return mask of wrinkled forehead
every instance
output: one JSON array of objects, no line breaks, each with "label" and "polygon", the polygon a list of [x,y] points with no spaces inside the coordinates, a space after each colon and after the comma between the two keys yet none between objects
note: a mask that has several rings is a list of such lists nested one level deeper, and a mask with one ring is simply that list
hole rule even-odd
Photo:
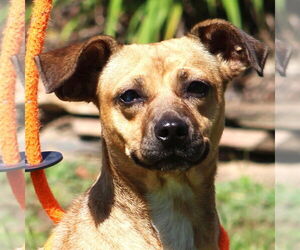
[{"label": "wrinkled forehead", "polygon": [[103,89],[106,84],[110,84],[110,87],[117,87],[118,85],[130,80],[135,77],[139,77],[149,79],[154,79],[164,78],[185,71],[199,78],[213,82],[219,82],[218,68],[218,64],[215,57],[208,52],[200,42],[186,37],[168,40],[162,42],[150,44],[135,44],[123,46],[121,50],[112,57],[104,70],[100,80]]}]

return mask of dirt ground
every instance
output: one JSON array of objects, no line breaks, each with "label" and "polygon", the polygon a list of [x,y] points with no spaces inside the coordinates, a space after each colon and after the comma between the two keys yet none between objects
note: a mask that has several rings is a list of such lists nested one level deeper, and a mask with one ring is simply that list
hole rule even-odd
[{"label": "dirt ground", "polygon": [[270,164],[256,163],[248,161],[233,161],[229,162],[219,162],[218,170],[217,175],[216,182],[224,182],[233,180],[238,179],[243,176],[246,176],[259,183],[268,186],[274,186],[275,182],[275,171],[274,164],[268,163]]}]

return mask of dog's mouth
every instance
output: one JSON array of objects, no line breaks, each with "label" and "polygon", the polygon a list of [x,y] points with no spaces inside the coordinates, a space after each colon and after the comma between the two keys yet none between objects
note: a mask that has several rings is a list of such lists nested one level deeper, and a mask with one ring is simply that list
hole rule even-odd
[{"label": "dog's mouth", "polygon": [[182,150],[178,149],[169,151],[149,150],[144,150],[140,153],[141,157],[136,151],[131,152],[130,156],[136,164],[145,168],[153,170],[167,171],[174,170],[180,170],[184,171],[189,169],[199,164],[204,161],[207,156],[209,152],[209,142],[204,142],[199,144],[195,145],[187,150]]}]

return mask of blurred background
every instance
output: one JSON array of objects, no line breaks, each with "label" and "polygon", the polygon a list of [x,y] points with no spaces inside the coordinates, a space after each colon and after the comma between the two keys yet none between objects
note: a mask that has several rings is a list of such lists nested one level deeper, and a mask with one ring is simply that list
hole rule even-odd
[{"label": "blurred background", "polygon": [[[100,34],[112,35],[119,41],[125,43],[148,43],[182,36],[197,22],[210,18],[225,18],[268,45],[270,49],[270,56],[267,62],[263,79],[258,77],[254,71],[248,70],[230,84],[226,94],[226,126],[220,146],[220,161],[216,185],[218,210],[223,224],[231,237],[231,249],[275,249],[275,227],[274,210],[275,206],[274,179],[274,59],[273,52],[274,48],[275,22],[274,18],[275,2],[267,0],[166,0],[162,1],[156,0],[81,0],[61,0],[55,1],[47,33],[45,51],[56,48]],[[46,171],[51,186],[58,199],[65,209],[77,195],[83,192],[93,183],[101,168],[101,129],[98,119],[97,109],[91,104],[62,102],[53,95],[45,95],[41,84],[40,91],[40,114],[42,123],[41,136],[43,150],[58,150],[66,156],[62,163]],[[27,202],[26,219],[26,249],[38,249],[46,240],[53,225],[41,208],[32,189],[31,182],[28,178],[26,193]],[[0,5],[0,28],[4,22],[6,10],[4,3]],[[27,1],[26,20],[29,26],[32,1]],[[19,119],[22,124],[23,110],[19,108]],[[16,94],[22,96],[22,90]]]},{"label": "blurred background", "polygon": [[[0,188],[1,192],[0,205],[0,249],[19,249],[24,246],[25,238],[25,222],[24,201],[25,195],[24,176],[22,170],[20,169],[16,171],[0,172]],[[11,110],[6,104],[8,103],[7,97],[9,93],[5,87],[7,84],[14,83],[14,80],[9,73],[11,67],[6,63],[12,51],[16,51],[18,42],[14,43],[10,41],[18,41],[22,34],[18,33],[24,26],[24,21],[22,13],[23,9],[21,7],[18,11],[14,12],[19,18],[15,20],[19,27],[12,32],[11,25],[15,22],[10,22],[10,28],[6,30],[6,34],[12,35],[17,32],[12,39],[11,35],[9,41],[6,37],[6,47],[2,42],[3,32],[7,20],[8,12],[8,0],[0,0],[0,59],[1,63],[0,84],[1,93],[0,96],[0,114],[0,139],[1,143],[0,150],[0,160],[1,170],[9,166],[2,162],[2,152],[9,153],[13,152],[14,147],[7,147],[7,145],[14,145],[14,136],[12,136],[6,131],[14,132],[14,126],[9,125],[10,120],[2,122],[3,115],[10,117],[6,113],[6,111]],[[20,118],[24,110],[23,94],[23,88],[20,82],[18,85],[18,97],[16,100],[19,106],[17,111]],[[23,124],[19,118],[18,136],[22,136]],[[11,142],[6,144],[6,138],[12,138]],[[10,158],[8,161],[6,156],[6,163],[12,163]],[[12,186],[17,196],[13,195]],[[16,197],[19,197],[20,204],[17,202]],[[14,183],[14,185],[10,185],[9,182]],[[9,49],[7,45],[12,45]],[[9,72],[4,72],[6,70]]]},{"label": "blurred background", "polygon": [[275,114],[276,120],[275,124],[276,134],[276,202],[275,210],[276,238],[276,245],[281,249],[300,249],[300,196],[298,195],[300,190],[300,126],[300,86],[299,82],[300,76],[299,70],[300,54],[300,36],[299,32],[300,26],[300,6],[298,0],[277,0],[276,3],[276,69],[283,61],[286,66],[286,75],[277,74],[275,79],[276,85],[276,97]]}]

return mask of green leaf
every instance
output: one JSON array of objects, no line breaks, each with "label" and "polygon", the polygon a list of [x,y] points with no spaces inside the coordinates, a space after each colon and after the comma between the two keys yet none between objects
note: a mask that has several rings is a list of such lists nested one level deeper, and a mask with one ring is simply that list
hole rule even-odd
[{"label": "green leaf", "polygon": [[253,3],[256,13],[260,15],[261,14],[263,13],[264,3],[262,0],[253,0]]},{"label": "green leaf", "polygon": [[256,16],[257,22],[260,25],[258,26],[263,26],[264,24],[264,17],[265,17],[263,13],[264,6],[264,2],[261,0],[253,0],[253,4]]},{"label": "green leaf", "polygon": [[105,28],[105,34],[113,36],[115,36],[117,30],[118,20],[122,10],[122,0],[110,0],[109,3],[107,17],[107,22]]},{"label": "green leaf", "polygon": [[217,4],[216,0],[206,0],[207,5],[210,16],[216,16],[216,10]]},{"label": "green leaf", "polygon": [[170,12],[169,17],[167,21],[166,31],[165,34],[164,39],[169,39],[173,38],[178,27],[179,23],[181,19],[183,9],[182,8],[182,4],[181,4],[178,2],[176,2],[172,7],[172,8]]},{"label": "green leaf", "polygon": [[147,0],[145,8],[144,17],[142,20],[141,24],[137,32],[137,39],[136,39],[138,43],[149,43],[158,41],[160,39],[160,35],[166,22],[169,12],[169,11],[172,6],[174,0],[166,0],[162,1],[152,0]]},{"label": "green leaf", "polygon": [[140,27],[138,33],[138,43],[146,43],[153,42],[154,38],[155,28],[155,22],[157,21],[159,9],[159,1],[153,0],[148,0],[146,4],[146,8],[145,9],[146,11],[144,19],[143,19]]},{"label": "green leaf", "polygon": [[225,10],[227,16],[229,20],[230,21],[235,25],[240,28],[242,27],[242,22],[240,13],[240,9],[238,0],[222,0],[222,3]]},{"label": "green leaf", "polygon": [[64,27],[60,35],[62,40],[68,40],[71,35],[76,28],[79,24],[79,19],[71,19]]},{"label": "green leaf", "polygon": [[138,8],[134,13],[130,20],[128,27],[126,41],[130,43],[134,43],[137,42],[137,30],[145,14],[146,10],[146,8],[145,4],[143,4],[138,7]]}]

